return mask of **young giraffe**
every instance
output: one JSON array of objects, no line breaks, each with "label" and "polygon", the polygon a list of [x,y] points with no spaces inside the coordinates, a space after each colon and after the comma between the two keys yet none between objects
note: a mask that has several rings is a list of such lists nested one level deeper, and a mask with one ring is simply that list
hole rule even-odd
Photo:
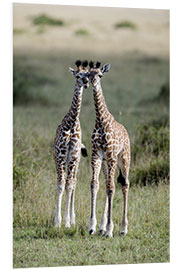
[{"label": "young giraffe", "polygon": [[121,183],[124,201],[124,208],[121,229],[121,234],[127,234],[127,228],[128,224],[127,215],[127,207],[129,184],[128,175],[129,177],[130,159],[130,142],[128,134],[125,128],[117,122],[109,111],[105,102],[100,82],[102,77],[110,68],[110,64],[107,64],[100,68],[101,63],[97,62],[95,68],[92,60],[89,65],[90,69],[89,78],[93,88],[94,101],[96,114],[95,127],[92,136],[92,147],[91,162],[92,170],[91,193],[91,213],[89,234],[94,234],[96,230],[96,198],[99,187],[99,175],[101,167],[102,166],[106,181],[106,199],[103,213],[100,226],[99,234],[103,235],[106,233],[106,237],[112,237],[113,235],[112,209],[114,192],[115,192],[115,187],[114,180],[115,172],[118,162],[119,170],[118,182]]},{"label": "young giraffe", "polygon": [[[61,227],[61,205],[64,189],[66,189],[66,202],[65,221],[65,225],[68,229],[71,225],[75,225],[74,200],[76,184],[76,176],[80,159],[80,150],[83,156],[87,156],[87,152],[85,146],[81,142],[81,131],[79,118],[82,100],[83,88],[87,88],[89,85],[89,79],[87,78],[88,70],[88,62],[84,60],[83,64],[79,59],[77,62],[76,60],[77,71],[71,68],[69,68],[70,71],[76,79],[74,93],[72,103],[68,113],[67,113],[58,127],[56,132],[56,136],[54,142],[54,157],[56,166],[57,174],[57,190],[58,192],[57,205],[54,222],[56,227]],[[66,174],[66,165],[67,167],[67,177]]]}]

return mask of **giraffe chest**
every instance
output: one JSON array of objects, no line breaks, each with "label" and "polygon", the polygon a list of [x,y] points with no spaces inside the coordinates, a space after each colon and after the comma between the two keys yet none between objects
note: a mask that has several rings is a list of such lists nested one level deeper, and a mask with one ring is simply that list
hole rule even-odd
[{"label": "giraffe chest", "polygon": [[97,122],[92,136],[92,144],[94,147],[94,149],[98,149],[102,151],[104,156],[110,155],[110,153],[114,155],[115,153],[115,155],[120,153],[124,146],[124,141],[123,132],[120,131],[113,122],[107,121],[105,124]]},{"label": "giraffe chest", "polygon": [[119,149],[119,143],[118,139],[113,132],[108,132],[103,130],[97,129],[98,130],[94,130],[92,137],[92,144],[99,149],[100,149],[104,152],[111,152],[118,151]]}]

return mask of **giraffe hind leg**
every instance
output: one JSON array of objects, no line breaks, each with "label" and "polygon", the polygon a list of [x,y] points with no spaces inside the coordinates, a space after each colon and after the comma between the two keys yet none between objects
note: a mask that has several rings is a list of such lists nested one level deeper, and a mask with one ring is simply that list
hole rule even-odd
[{"label": "giraffe hind leg", "polygon": [[128,152],[129,154],[128,154],[123,151],[121,155],[118,158],[119,171],[119,175],[116,181],[122,185],[123,201],[123,215],[121,227],[121,233],[122,235],[126,235],[128,231],[128,222],[127,215],[128,199],[129,185],[128,174],[129,176],[130,159],[129,157],[130,152]]}]

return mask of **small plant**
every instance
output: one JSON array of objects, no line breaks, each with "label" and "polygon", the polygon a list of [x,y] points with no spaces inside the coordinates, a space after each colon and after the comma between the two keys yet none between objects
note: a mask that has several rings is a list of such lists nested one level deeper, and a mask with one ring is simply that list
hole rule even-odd
[{"label": "small plant", "polygon": [[60,19],[55,19],[45,14],[42,14],[33,18],[33,24],[35,25],[39,25],[43,26],[41,25],[57,26],[62,26],[64,25],[64,21]]},{"label": "small plant", "polygon": [[75,33],[76,35],[85,36],[89,35],[89,32],[85,29],[78,29]]},{"label": "small plant", "polygon": [[134,30],[138,27],[132,22],[128,21],[124,20],[126,21],[122,21],[115,24],[115,28],[117,29],[122,28],[129,28],[133,30]]}]

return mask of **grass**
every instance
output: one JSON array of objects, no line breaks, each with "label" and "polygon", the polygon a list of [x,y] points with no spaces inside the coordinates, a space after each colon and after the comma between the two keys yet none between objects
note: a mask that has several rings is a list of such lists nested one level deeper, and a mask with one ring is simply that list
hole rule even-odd
[{"label": "grass", "polygon": [[[77,212],[77,224],[75,228],[68,230],[63,227],[61,231],[55,230],[52,226],[36,226],[24,227],[16,229],[14,235],[14,267],[35,267],[75,265],[117,264],[134,263],[169,262],[169,218],[169,189],[168,185],[159,185],[158,187],[152,186],[141,188],[135,187],[130,190],[128,218],[129,220],[129,231],[126,237],[120,237],[120,220],[122,217],[122,204],[119,203],[122,201],[122,192],[117,188],[114,203],[114,239],[107,239],[96,234],[92,237],[88,236],[88,216],[85,212],[86,217],[84,225],[81,219],[81,214]],[[98,226],[100,222],[100,215],[102,204],[99,197],[97,206],[98,210]],[[77,198],[76,202],[77,208],[80,203],[80,200],[87,201],[86,196],[82,194],[82,198]],[[88,208],[88,205],[83,205]]]},{"label": "grass", "polygon": [[115,28],[117,29],[122,28],[126,28],[134,30],[138,28],[137,27],[136,24],[130,21],[126,20],[119,22],[114,25]]},{"label": "grass", "polygon": [[[75,202],[76,216],[76,227],[69,230],[65,229],[63,225],[60,231],[54,229],[53,222],[56,203],[56,174],[52,151],[52,146],[56,129],[63,116],[68,110],[72,100],[74,80],[68,70],[79,57],[79,53],[64,52],[60,55],[56,52],[48,54],[38,53],[25,54],[16,52],[14,64],[14,89],[16,93],[16,100],[14,100],[13,159],[14,174],[13,197],[13,263],[15,268],[24,267],[75,265],[168,262],[169,258],[169,187],[168,182],[143,186],[133,183],[133,177],[138,175],[139,170],[154,164],[160,152],[162,160],[167,160],[168,152],[166,142],[168,131],[167,123],[158,120],[168,116],[169,108],[165,102],[153,102],[153,98],[158,96],[161,88],[168,79],[169,69],[168,61],[164,58],[157,62],[151,61],[145,63],[141,61],[142,55],[138,54],[134,55],[114,56],[99,55],[98,58],[104,63],[111,62],[111,70],[101,79],[106,102],[115,119],[127,127],[130,135],[132,148],[132,165],[130,175],[131,186],[130,190],[128,211],[129,227],[129,234],[125,237],[120,237],[120,227],[122,216],[122,192],[117,184],[113,207],[114,239],[107,239],[96,235],[89,237],[88,231],[90,212],[90,182],[91,178],[90,155],[91,147],[90,138],[94,123],[95,115],[91,88],[84,90],[82,107],[80,116],[83,142],[88,150],[88,158],[82,158],[79,168]],[[105,198],[104,178],[101,172],[100,179],[100,188],[97,200],[97,216],[99,225]],[[143,130],[142,134],[137,132],[137,127],[151,122],[153,126],[147,133]],[[145,152],[141,142],[146,134],[150,134],[151,144],[145,142],[147,147]],[[81,59],[95,59],[96,55],[82,53]],[[153,145],[151,163],[147,156],[151,145]],[[65,198],[63,198],[63,214],[65,207]],[[41,98],[47,101],[44,105]],[[167,180],[166,175],[160,178]],[[143,157],[147,158],[143,165]],[[151,121],[156,118],[155,124]],[[147,104],[146,100],[151,100]],[[25,99],[27,90],[28,95]]]}]

